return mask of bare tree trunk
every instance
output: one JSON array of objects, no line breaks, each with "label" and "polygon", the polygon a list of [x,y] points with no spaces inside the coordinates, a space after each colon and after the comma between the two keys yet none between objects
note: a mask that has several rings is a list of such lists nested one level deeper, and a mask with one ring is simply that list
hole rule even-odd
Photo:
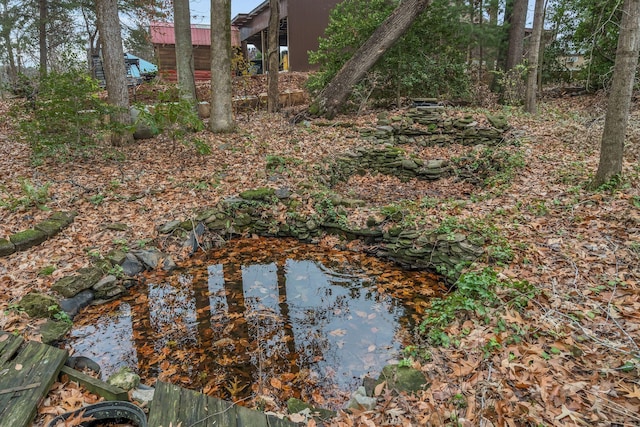
[{"label": "bare tree trunk", "polygon": [[526,95],[525,109],[528,113],[535,114],[537,110],[538,73],[539,59],[541,47],[542,32],[544,25],[544,10],[545,0],[536,0],[535,4],[534,13],[533,29],[531,39],[529,57],[529,64]]},{"label": "bare tree trunk", "polygon": [[39,57],[40,75],[46,75],[47,73],[48,64],[47,57],[47,31],[48,11],[48,7],[47,0],[38,0],[39,14],[38,28],[39,40]]},{"label": "bare tree trunk", "polygon": [[18,72],[11,40],[11,31],[12,27],[9,23],[13,18],[10,14],[8,0],[3,0],[1,4],[3,5],[2,16],[2,24],[0,27],[0,33],[7,52],[7,56],[9,63],[9,68],[8,73],[10,88],[16,89]]},{"label": "bare tree trunk", "polygon": [[279,71],[279,11],[279,4],[280,0],[270,0],[270,11],[268,35],[268,74],[267,107],[269,114],[278,111],[279,107],[278,79]]},{"label": "bare tree trunk", "polygon": [[176,57],[178,84],[180,91],[180,97],[191,102],[195,106],[197,98],[195,83],[193,49],[191,31],[189,0],[173,0],[174,20],[174,30],[176,45]]},{"label": "bare tree trunk", "polygon": [[611,92],[609,97],[603,133],[601,141],[600,158],[597,172],[592,183],[592,187],[598,187],[621,173],[623,160],[624,144],[633,89],[640,48],[640,0],[625,0],[623,5],[622,16],[613,75]]},{"label": "bare tree trunk", "polygon": [[509,34],[509,39],[506,62],[506,71],[510,70],[522,62],[523,56],[523,46],[527,9],[528,4],[527,0],[514,0],[512,12],[510,19]]},{"label": "bare tree trunk", "polygon": [[400,3],[390,16],[379,26],[365,43],[358,49],[317,97],[311,109],[314,114],[324,115],[330,118],[336,114],[346,101],[351,93],[353,86],[363,78],[367,72],[402,35],[409,29],[411,25],[430,3],[430,0],[407,0]]},{"label": "bare tree trunk", "polygon": [[109,104],[116,107],[118,111],[111,115],[111,122],[117,126],[112,132],[111,141],[114,146],[133,141],[132,133],[126,127],[131,126],[131,118],[129,110],[129,100],[120,23],[118,12],[117,0],[97,0],[96,7],[97,24],[102,45],[103,61]]},{"label": "bare tree trunk", "polygon": [[232,92],[231,69],[231,26],[230,22],[231,8],[231,0],[211,0],[211,108],[210,129],[214,132],[231,132],[234,128],[232,112]]}]

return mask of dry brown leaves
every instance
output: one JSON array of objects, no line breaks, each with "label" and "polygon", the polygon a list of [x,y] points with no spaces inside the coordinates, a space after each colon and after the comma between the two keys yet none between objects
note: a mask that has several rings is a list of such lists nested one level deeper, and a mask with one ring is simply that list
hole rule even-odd
[{"label": "dry brown leaves", "polygon": [[[420,367],[432,385],[418,396],[398,396],[383,390],[376,411],[343,413],[331,423],[335,426],[408,425],[518,426],[523,425],[640,425],[640,375],[637,358],[640,353],[640,230],[638,160],[640,134],[638,112],[632,114],[625,170],[629,185],[613,192],[587,192],[582,185],[595,170],[603,115],[602,98],[578,97],[546,102],[539,117],[512,114],[510,120],[520,138],[527,164],[509,187],[488,197],[469,198],[469,193],[482,194],[482,190],[446,180],[434,183],[405,183],[381,175],[354,178],[337,189],[349,197],[364,197],[377,207],[406,198],[414,200],[427,196],[466,202],[433,207],[425,213],[434,221],[449,215],[471,218],[490,217],[514,246],[514,262],[500,271],[503,277],[529,281],[542,292],[522,313],[510,309],[498,310],[489,324],[469,316],[450,326],[449,332],[461,334],[457,347],[431,349],[432,359]],[[49,209],[78,211],[76,221],[61,233],[38,247],[0,259],[0,308],[3,312],[29,290],[47,291],[54,281],[88,263],[87,250],[97,247],[104,254],[124,240],[133,246],[137,240],[157,237],[156,227],[172,219],[185,219],[201,208],[246,189],[262,186],[293,188],[312,177],[315,165],[360,143],[353,128],[292,125],[284,117],[255,112],[238,116],[238,131],[228,135],[201,134],[213,148],[212,156],[201,157],[180,144],[172,153],[171,143],[158,138],[122,148],[123,161],[98,155],[68,163],[49,162],[34,168],[29,163],[29,148],[12,137],[10,121],[0,122],[0,189],[19,197],[18,177],[37,183],[51,183]],[[40,411],[52,415],[93,399],[70,383],[57,384]],[[49,214],[34,207],[14,212],[0,207],[0,238],[29,227]],[[0,327],[29,335],[34,331],[27,318],[10,311],[0,315]],[[445,157],[461,153],[462,147],[420,150],[421,157]],[[269,154],[292,159],[281,171],[268,171],[265,165]],[[375,114],[343,118],[361,125],[375,123]],[[107,230],[103,225],[121,221],[130,227],[125,231]],[[369,212],[353,209],[349,221],[360,222]],[[50,276],[38,274],[44,267],[52,265],[57,269]],[[2,115],[7,111],[8,103],[0,103]],[[176,245],[164,249],[180,251]],[[336,243],[327,237],[327,246]]]}]

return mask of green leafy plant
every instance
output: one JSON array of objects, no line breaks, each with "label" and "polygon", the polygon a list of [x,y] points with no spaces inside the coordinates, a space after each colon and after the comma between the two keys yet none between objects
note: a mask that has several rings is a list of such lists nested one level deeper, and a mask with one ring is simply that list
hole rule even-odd
[{"label": "green leafy plant", "polygon": [[52,318],[58,321],[71,324],[72,322],[71,318],[70,317],[66,312],[62,311],[60,307],[56,304],[48,307],[47,308],[48,310],[51,314],[51,318]]},{"label": "green leafy plant", "polygon": [[55,156],[56,159],[65,159],[74,154],[79,154],[96,146],[97,142],[109,131],[114,129],[114,125],[104,118],[117,110],[97,95],[100,89],[96,80],[90,77],[81,66],[72,64],[66,72],[51,71],[40,78],[37,96],[34,102],[14,110],[15,114],[26,114],[30,118],[20,120],[20,134],[30,144],[35,161],[40,161],[45,157]]},{"label": "green leafy plant", "polygon": [[56,270],[56,266],[54,265],[49,265],[39,270],[38,274],[42,276],[48,276],[52,274]]},{"label": "green leafy plant", "polygon": [[49,189],[51,184],[47,183],[40,185],[32,183],[28,178],[19,178],[20,187],[22,195],[17,197],[10,194],[5,187],[0,188],[8,195],[0,199],[0,207],[6,207],[12,210],[26,209],[32,207],[38,207],[42,209],[46,209],[45,205],[49,200]]},{"label": "green leafy plant", "polygon": [[89,197],[89,201],[96,206],[102,204],[105,198],[104,194],[100,193],[99,193]]},{"label": "green leafy plant", "polygon": [[[490,321],[491,310],[496,308],[503,299],[507,300],[511,306],[521,309],[525,307],[530,300],[538,293],[527,281],[500,281],[495,271],[489,268],[477,272],[470,272],[462,274],[455,284],[455,288],[450,294],[443,298],[438,298],[433,300],[430,308],[425,311],[424,318],[418,328],[419,332],[425,335],[431,345],[448,347],[456,340],[445,331],[447,326],[455,320],[462,318],[466,315],[474,314],[486,322]],[[496,342],[492,343],[485,350],[494,351],[500,343]],[[502,299],[497,294],[498,287],[504,292]]]},{"label": "green leafy plant", "polygon": [[178,88],[172,88],[158,93],[159,104],[152,107],[141,105],[134,106],[139,111],[138,120],[148,126],[154,134],[160,134],[166,136],[172,141],[174,151],[178,141],[194,147],[199,154],[209,154],[211,151],[209,145],[200,139],[188,137],[194,133],[204,129],[204,125],[197,112],[194,103],[179,96]]}]

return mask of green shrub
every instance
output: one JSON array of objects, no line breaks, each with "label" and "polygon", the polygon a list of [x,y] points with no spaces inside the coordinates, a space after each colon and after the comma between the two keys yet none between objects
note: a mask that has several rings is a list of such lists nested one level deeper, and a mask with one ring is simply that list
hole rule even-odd
[{"label": "green shrub", "polygon": [[[472,314],[479,317],[487,323],[491,320],[492,314],[499,306],[502,301],[506,301],[507,305],[518,310],[523,310],[531,299],[537,295],[538,291],[530,283],[523,281],[500,280],[496,272],[490,268],[477,272],[468,272],[461,275],[455,284],[455,289],[446,297],[433,300],[430,308],[426,310],[422,322],[418,328],[420,334],[424,335],[431,345],[446,347],[457,340],[445,331],[446,327],[454,321],[463,318]],[[498,296],[498,288],[502,290],[502,296]]]},{"label": "green shrub", "polygon": [[4,194],[5,191],[9,195],[0,198],[0,207],[6,207],[12,210],[26,209],[32,207],[38,207],[44,209],[46,204],[49,200],[49,191],[50,183],[46,183],[42,185],[32,183],[29,179],[23,178],[19,178],[20,186],[23,196],[17,197],[10,194],[6,191],[6,188],[0,188]]},{"label": "green shrub", "polygon": [[151,128],[153,134],[160,134],[167,137],[172,141],[174,150],[178,141],[194,147],[199,154],[210,154],[211,150],[209,145],[205,141],[191,136],[194,132],[200,131],[204,129],[204,125],[198,114],[194,104],[189,100],[179,97],[176,88],[170,88],[162,92],[158,93],[159,104],[152,108],[142,105],[135,106],[139,112],[139,120]]},{"label": "green shrub", "polygon": [[115,110],[98,96],[99,88],[98,83],[85,72],[73,67],[67,72],[51,72],[40,78],[37,95],[33,103],[25,104],[22,108],[33,107],[32,111],[24,110],[20,112],[32,115],[30,119],[21,120],[20,127],[21,136],[31,145],[34,160],[55,156],[63,159],[91,148],[111,127],[105,117]]},{"label": "green shrub", "polygon": [[[353,94],[362,103],[370,98],[377,99],[394,100],[404,97],[464,97],[468,95],[469,81],[466,71],[466,53],[472,36],[473,26],[460,20],[462,10],[445,0],[435,0],[416,21],[411,28],[377,63],[362,82],[354,88]],[[320,70],[309,77],[308,87],[312,93],[317,93],[323,89],[345,63],[397,6],[398,1],[378,0],[345,0],[332,11],[324,37],[320,38],[318,50],[309,53],[310,61],[320,65]],[[475,33],[475,39],[483,36]]]}]

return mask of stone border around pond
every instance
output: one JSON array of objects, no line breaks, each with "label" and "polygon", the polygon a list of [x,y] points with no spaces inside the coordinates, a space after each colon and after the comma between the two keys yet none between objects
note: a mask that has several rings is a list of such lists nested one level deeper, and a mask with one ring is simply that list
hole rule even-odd
[{"label": "stone border around pond", "polygon": [[[325,214],[303,215],[296,211],[298,202],[288,188],[274,189],[265,187],[243,192],[237,197],[229,198],[185,221],[175,220],[157,227],[160,234],[181,232],[189,238],[184,243],[195,251],[202,245],[202,237],[207,230],[215,235],[232,237],[250,233],[266,237],[290,237],[305,241],[312,241],[324,234],[338,234],[351,239],[361,239],[375,247],[373,255],[393,261],[405,267],[415,269],[429,269],[449,273],[448,280],[454,281],[461,265],[472,262],[484,253],[484,239],[473,233],[439,233],[437,229],[409,229],[399,226],[383,229],[382,223],[393,218],[370,218],[366,228],[352,228]],[[481,127],[470,117],[453,120],[442,115],[443,107],[431,105],[410,110],[406,117],[379,115],[377,131],[361,130],[361,135],[383,144],[372,148],[363,148],[340,156],[329,166],[327,184],[332,185],[362,171],[371,170],[398,177],[402,180],[419,179],[434,180],[454,172],[446,160],[438,159],[426,160],[406,156],[405,150],[395,147],[394,143],[424,143],[422,137],[432,135],[449,135],[443,141],[426,138],[432,142],[458,142],[471,141],[475,144],[501,142],[508,125],[504,118],[497,116],[486,116],[491,128]],[[173,260],[155,248],[126,252],[115,250],[94,260],[94,266],[80,269],[74,274],[59,280],[50,288],[62,297],[59,301],[46,294],[28,293],[19,304],[30,316],[49,318],[49,322],[43,325],[43,341],[52,342],[62,338],[70,329],[70,320],[85,306],[115,300],[137,281],[133,277],[144,271],[160,268],[169,272],[177,267]],[[73,221],[75,213],[55,212],[50,218],[36,225],[33,229],[14,234],[8,239],[0,239],[0,257],[34,246],[53,236]],[[331,194],[327,200],[333,206],[355,207],[365,205],[364,201],[347,199]],[[276,213],[286,211],[284,218]]]},{"label": "stone border around pond", "polygon": [[8,256],[19,251],[23,251],[40,244],[59,233],[63,229],[72,223],[76,215],[76,212],[54,212],[49,218],[36,224],[33,228],[12,234],[8,239],[0,238],[0,257]]}]

